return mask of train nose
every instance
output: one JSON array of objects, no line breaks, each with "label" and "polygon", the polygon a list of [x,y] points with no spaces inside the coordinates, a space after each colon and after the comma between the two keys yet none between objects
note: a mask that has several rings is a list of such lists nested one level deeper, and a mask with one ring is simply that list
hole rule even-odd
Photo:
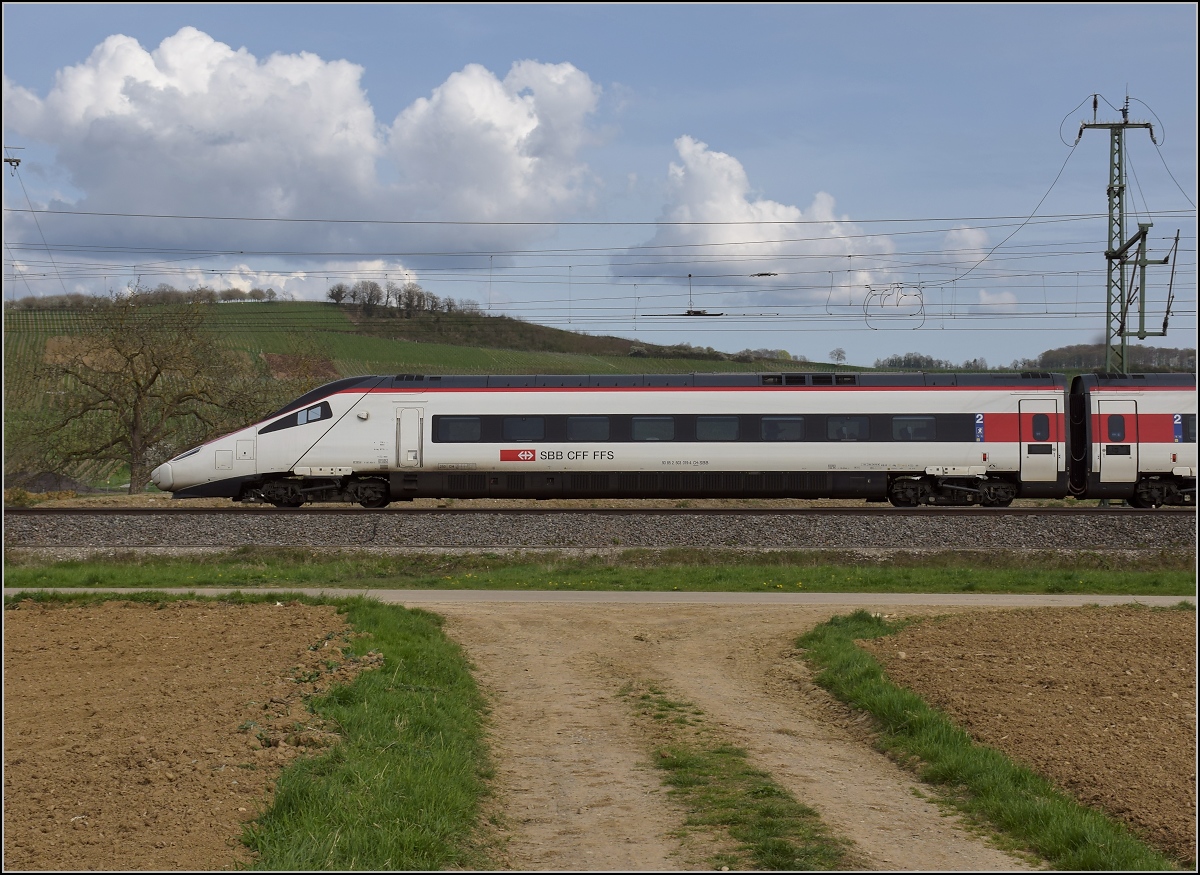
[{"label": "train nose", "polygon": [[170,462],[159,465],[151,473],[151,480],[158,489],[168,492],[173,484],[173,474]]}]

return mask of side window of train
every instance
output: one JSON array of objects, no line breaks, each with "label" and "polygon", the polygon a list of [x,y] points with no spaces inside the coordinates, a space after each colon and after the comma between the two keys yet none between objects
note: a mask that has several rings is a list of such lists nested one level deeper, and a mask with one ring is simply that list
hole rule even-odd
[{"label": "side window of train", "polygon": [[1125,440],[1125,420],[1123,415],[1117,414],[1108,415],[1107,432],[1109,442],[1120,442]]},{"label": "side window of train", "polygon": [[312,422],[327,421],[332,418],[332,410],[329,402],[321,402],[288,414],[259,430],[259,434],[264,434],[280,430],[304,425]]},{"label": "side window of train", "polygon": [[1196,423],[1197,414],[1182,414],[1182,442],[1187,443],[1197,443]]},{"label": "side window of train", "polygon": [[1032,437],[1034,441],[1045,441],[1049,440],[1050,434],[1050,423],[1048,414],[1033,414],[1032,421]]},{"label": "side window of train", "polygon": [[739,439],[739,420],[737,416],[698,416],[696,420],[696,441],[735,441]]},{"label": "side window of train", "polygon": [[869,419],[865,416],[829,416],[827,420],[827,439],[831,441],[864,441],[869,440]]},{"label": "side window of train", "polygon": [[637,441],[670,441],[674,439],[674,418],[670,416],[633,416],[632,421],[632,440]]},{"label": "side window of train", "polygon": [[610,437],[610,425],[608,416],[567,416],[567,441],[608,441]]},{"label": "side window of train", "polygon": [[502,436],[505,441],[523,442],[544,440],[545,430],[543,417],[504,417],[502,425]]},{"label": "side window of train", "polygon": [[478,442],[481,438],[481,417],[447,416],[437,416],[435,420],[436,441],[449,443],[468,442]]},{"label": "side window of train", "polygon": [[763,416],[761,422],[761,436],[763,441],[803,441],[805,437],[804,418],[791,416]]},{"label": "side window of train", "polygon": [[936,441],[935,417],[930,416],[893,416],[892,421],[892,436],[894,441]]}]

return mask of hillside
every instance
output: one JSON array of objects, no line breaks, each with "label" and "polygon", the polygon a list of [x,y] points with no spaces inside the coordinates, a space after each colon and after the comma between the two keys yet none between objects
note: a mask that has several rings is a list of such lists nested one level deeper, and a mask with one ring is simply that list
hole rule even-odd
[{"label": "hillside", "polygon": [[[226,345],[277,367],[302,361],[329,378],[367,373],[414,372],[437,374],[464,373],[616,373],[773,370],[796,367],[808,370],[826,370],[831,366],[737,356],[683,344],[666,348],[622,338],[588,335],[528,323],[508,317],[464,312],[416,313],[410,318],[400,315],[364,315],[361,307],[314,302],[239,301],[205,304],[207,322]],[[26,380],[51,347],[78,333],[90,331],[97,317],[97,309],[76,306],[62,309],[6,308],[4,317],[6,385],[10,390]],[[174,304],[159,304],[168,318]]]}]

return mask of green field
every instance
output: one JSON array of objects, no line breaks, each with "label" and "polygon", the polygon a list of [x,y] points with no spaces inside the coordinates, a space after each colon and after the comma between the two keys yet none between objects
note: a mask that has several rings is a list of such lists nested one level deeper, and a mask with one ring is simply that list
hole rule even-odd
[{"label": "green field", "polygon": [[994,553],[982,567],[977,557],[952,552],[893,557],[886,566],[847,565],[844,558],[816,551],[745,555],[703,550],[627,551],[604,557],[548,553],[497,555],[482,553],[392,556],[370,552],[248,547],[223,552],[183,557],[162,557],[131,554],[110,558],[50,563],[18,553],[5,554],[6,588],[72,587],[200,588],[204,587],[488,590],[833,593],[1019,593],[1195,596],[1194,554],[1168,553],[1123,562],[1100,556],[1040,560],[1036,569],[1020,553]]},{"label": "green field", "polygon": [[[298,340],[333,363],[341,377],[375,373],[502,374],[665,373],[778,371],[782,363],[773,361],[740,362],[698,358],[633,357],[626,355],[594,355],[465,346],[447,342],[418,342],[379,335],[397,320],[355,323],[344,308],[321,302],[236,302],[208,306],[209,325],[229,347],[254,355],[292,353]],[[87,310],[9,310],[4,313],[6,387],[10,392],[18,386],[28,386],[29,377],[45,353],[47,338],[72,336],[89,330],[94,316]],[[809,371],[830,369],[828,365],[796,362],[793,367]],[[504,320],[511,340],[512,320]],[[523,348],[533,350],[532,340]],[[540,325],[529,327],[545,332]]]}]

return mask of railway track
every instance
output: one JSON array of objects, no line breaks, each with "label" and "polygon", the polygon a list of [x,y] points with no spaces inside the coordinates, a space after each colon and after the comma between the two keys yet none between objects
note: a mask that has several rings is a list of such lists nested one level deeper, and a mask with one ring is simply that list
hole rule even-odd
[{"label": "railway track", "polygon": [[677,548],[763,550],[1041,550],[1118,551],[1195,550],[1197,517],[1193,509],[1142,511],[1129,508],[929,508],[853,507],[786,509],[658,509],[402,508],[370,511],[354,507],[311,506],[292,510],[269,508],[32,508],[4,510],[5,548],[48,550],[181,549],[279,546],[400,550],[449,549],[465,550],[648,549]]},{"label": "railway track", "polygon": [[745,508],[694,508],[688,507],[620,508],[554,507],[539,508],[521,507],[411,507],[395,504],[383,509],[368,509],[353,505],[309,505],[299,508],[279,508],[262,504],[230,504],[225,506],[213,507],[166,506],[162,507],[32,507],[3,509],[5,517],[50,515],[235,515],[251,513],[278,514],[309,514],[316,513],[337,515],[390,514],[484,514],[520,515],[578,514],[671,515],[718,515],[741,516],[765,515],[865,516],[878,514],[928,516],[1062,516],[1183,514],[1195,517],[1195,509],[1189,507],[1148,509],[1138,509],[1123,505],[1106,507],[1015,507],[1003,508],[922,506],[917,508],[896,508],[882,503],[857,507]]}]

